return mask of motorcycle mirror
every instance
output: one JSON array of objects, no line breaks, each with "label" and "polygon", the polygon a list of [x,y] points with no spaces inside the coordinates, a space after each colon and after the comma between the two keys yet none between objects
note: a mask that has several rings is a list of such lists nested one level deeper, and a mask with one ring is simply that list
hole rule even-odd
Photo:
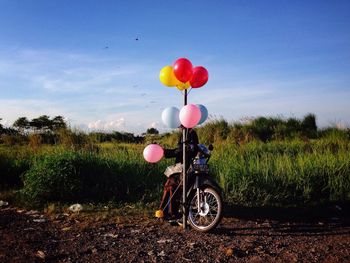
[{"label": "motorcycle mirror", "polygon": [[212,144],[211,143],[208,147],[208,148],[211,152],[214,148]]}]

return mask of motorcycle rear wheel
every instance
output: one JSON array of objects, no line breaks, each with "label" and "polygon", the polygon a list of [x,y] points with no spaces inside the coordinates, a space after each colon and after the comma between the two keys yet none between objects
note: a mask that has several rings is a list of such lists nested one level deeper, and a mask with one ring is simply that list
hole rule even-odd
[{"label": "motorcycle rear wheel", "polygon": [[198,231],[203,232],[207,232],[215,228],[220,222],[222,218],[223,212],[223,201],[221,195],[215,190],[211,187],[207,187],[203,189],[200,189],[199,193],[200,197],[200,209],[198,209],[198,203],[197,190],[192,196],[191,194],[188,210],[188,220],[192,228]]}]

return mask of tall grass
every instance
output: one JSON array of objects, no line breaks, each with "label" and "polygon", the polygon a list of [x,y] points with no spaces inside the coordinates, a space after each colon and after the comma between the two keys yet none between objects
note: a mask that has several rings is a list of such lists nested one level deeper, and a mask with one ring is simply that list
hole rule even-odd
[{"label": "tall grass", "polygon": [[[303,140],[299,139],[267,142],[253,140],[243,143],[232,143],[228,134],[226,139],[217,140],[210,163],[212,172],[223,188],[226,201],[234,204],[265,205],[310,205],[324,203],[350,201],[350,141],[345,133],[338,134],[330,133],[322,139],[312,140]],[[172,164],[173,160],[166,159],[156,164],[149,164],[143,159],[142,152],[145,145],[120,143],[105,143],[92,147],[71,148],[69,142],[68,146],[63,145],[53,146],[42,145],[35,152],[26,146],[0,147],[0,187],[15,186],[20,187],[24,184],[22,192],[27,200],[40,204],[53,201],[78,202],[92,201],[96,202],[113,200],[117,202],[154,201],[158,200],[165,178],[163,172],[168,165]],[[167,136],[169,145],[175,139],[176,135]]]},{"label": "tall grass", "polygon": [[265,144],[260,142],[255,142],[241,146],[230,144],[223,144],[217,147],[212,161],[214,172],[223,188],[227,198],[230,202],[243,204],[262,205],[307,205],[325,203],[335,201],[350,201],[350,155],[348,154],[349,142],[329,144],[325,142],[308,143],[299,141],[291,142],[274,142]]},{"label": "tall grass", "polygon": [[24,178],[24,187],[22,192],[26,199],[33,203],[40,204],[40,203],[61,201],[66,202],[98,202],[102,201],[129,202],[143,201],[146,202],[157,200],[164,180],[162,174],[167,164],[165,161],[159,164],[149,164],[144,161],[142,155],[142,149],[140,145],[113,144],[112,143],[102,147],[98,153],[94,152],[63,150],[43,153],[35,158],[31,167],[27,172]]}]

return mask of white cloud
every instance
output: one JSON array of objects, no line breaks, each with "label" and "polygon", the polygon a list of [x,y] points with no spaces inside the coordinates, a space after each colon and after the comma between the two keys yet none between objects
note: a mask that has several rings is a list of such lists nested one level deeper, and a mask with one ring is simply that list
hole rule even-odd
[{"label": "white cloud", "polygon": [[116,120],[111,121],[107,121],[99,120],[91,122],[88,124],[88,128],[91,130],[107,131],[120,130],[124,130],[125,128],[125,120],[123,117]]},{"label": "white cloud", "polygon": [[[164,108],[171,106],[181,108],[183,101],[181,93],[174,88],[163,87],[158,80],[158,73],[162,66],[148,61],[134,61],[117,57],[101,57],[83,54],[49,51],[21,50],[14,54],[8,54],[0,51],[0,91],[2,95],[0,101],[0,118],[6,119],[9,124],[21,116],[32,118],[45,114],[52,116],[61,115],[69,119],[70,125],[84,129],[105,130],[122,130],[139,133],[145,132],[147,128],[154,127],[161,131],[168,130],[161,122],[161,113]],[[346,79],[338,79],[333,76],[313,76],[296,79],[274,79],[257,75],[247,80],[238,75],[248,76],[247,69],[234,73],[232,68],[218,68],[211,70],[211,78],[205,87],[191,90],[187,102],[202,104],[206,106],[211,116],[222,116],[228,120],[237,120],[245,116],[270,115],[283,114],[287,116],[293,115],[302,116],[309,112],[316,113],[320,122],[325,125],[335,120],[350,122],[348,102],[350,98],[350,93],[346,91],[340,92],[332,91],[337,87],[345,87]]]},{"label": "white cloud", "polygon": [[151,128],[157,128],[159,125],[159,123],[157,122],[152,122],[150,125]]},{"label": "white cloud", "polygon": [[[148,79],[150,74],[150,67],[148,63],[137,63],[133,61],[128,61],[118,57],[110,58],[103,58],[90,55],[51,51],[21,50],[11,55],[0,53],[0,80],[2,75],[8,78],[19,78],[26,81],[23,85],[31,84],[39,90],[55,92],[64,92],[66,93],[80,91],[86,92],[93,91],[102,91],[114,86],[124,86],[124,90],[127,90],[125,86],[130,84],[130,87],[135,84],[129,82],[137,76],[140,79]],[[13,84],[10,81],[9,85]]]},{"label": "white cloud", "polygon": [[0,123],[5,127],[9,127],[14,123],[10,121],[11,120],[5,119],[0,119]]}]

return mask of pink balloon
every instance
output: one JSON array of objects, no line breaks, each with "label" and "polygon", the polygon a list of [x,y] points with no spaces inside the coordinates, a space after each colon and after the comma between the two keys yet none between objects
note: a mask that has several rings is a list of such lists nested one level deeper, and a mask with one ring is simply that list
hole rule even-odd
[{"label": "pink balloon", "polygon": [[195,105],[194,104],[190,104],[185,106],[180,110],[179,118],[182,125],[187,128],[192,128],[196,126],[199,122],[201,118],[201,112],[199,108]]},{"label": "pink balloon", "polygon": [[163,148],[157,144],[151,144],[147,146],[146,146],[143,152],[144,159],[148,162],[153,163],[155,163],[162,159],[164,152]]}]

